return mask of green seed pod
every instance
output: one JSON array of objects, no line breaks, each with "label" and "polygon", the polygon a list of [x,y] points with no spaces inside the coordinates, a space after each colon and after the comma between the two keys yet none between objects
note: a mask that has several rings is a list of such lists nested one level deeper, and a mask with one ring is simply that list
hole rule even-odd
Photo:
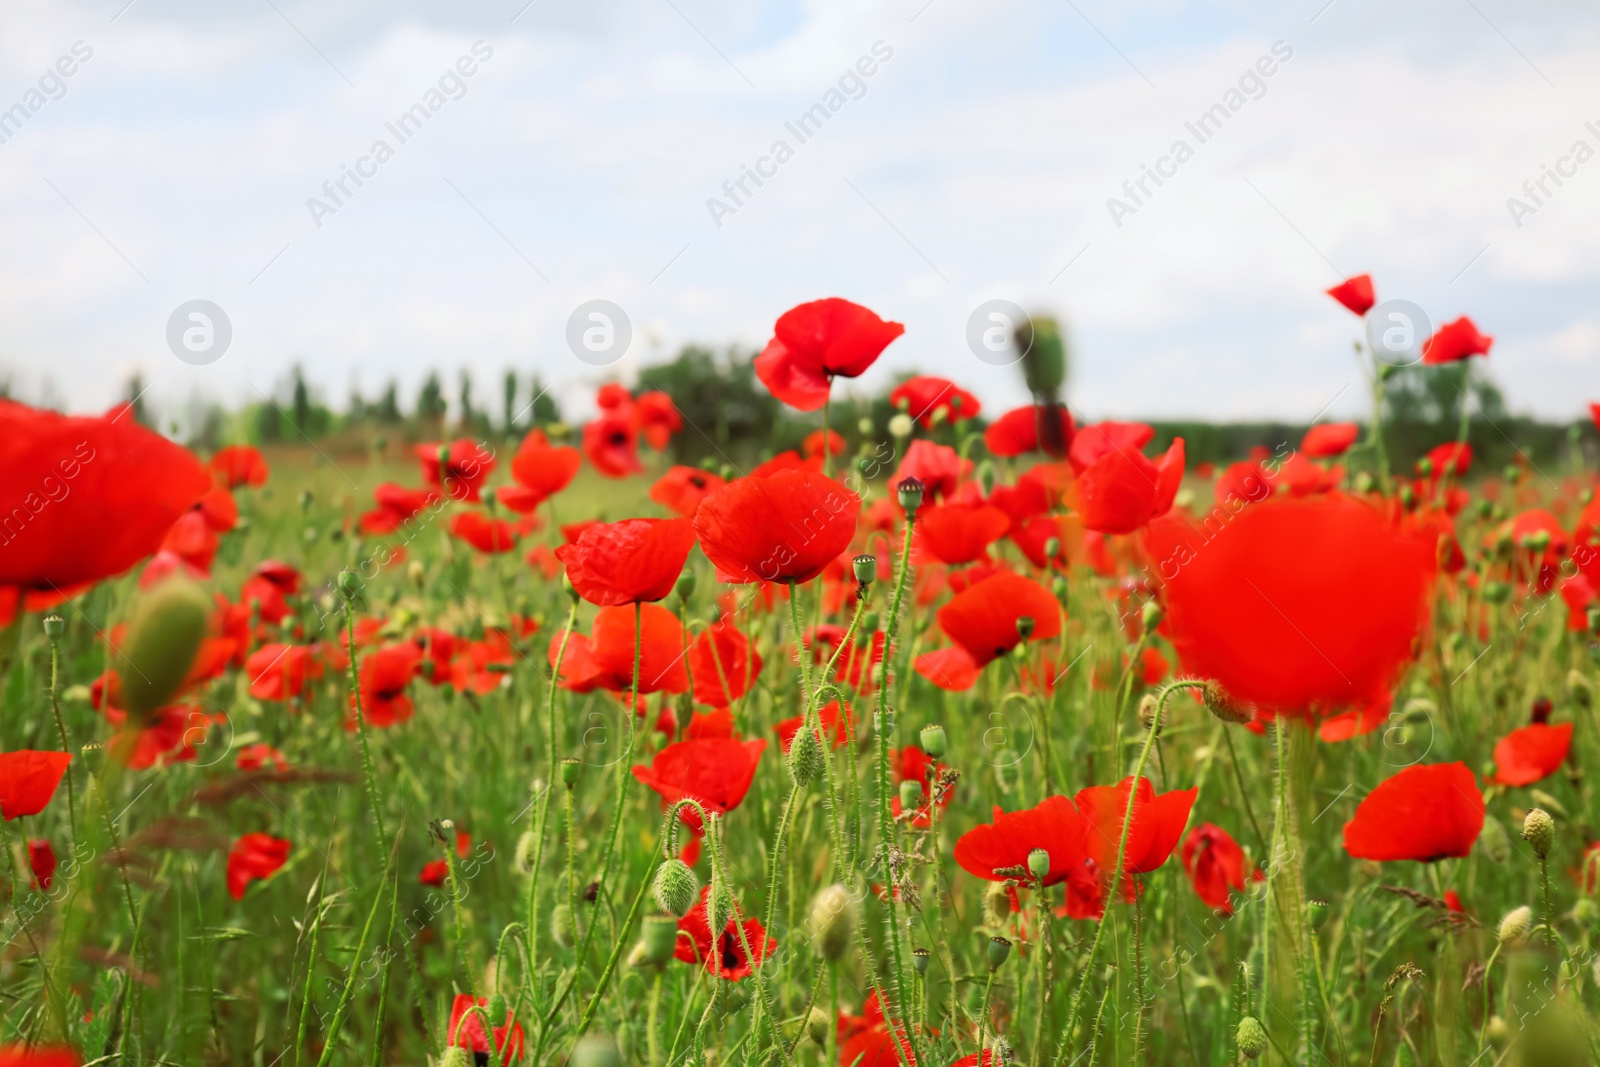
[{"label": "green seed pod", "polygon": [[1320,898],[1311,898],[1306,901],[1308,918],[1313,929],[1319,929],[1325,920],[1330,908],[1329,902]]},{"label": "green seed pod", "polygon": [[914,516],[922,503],[925,489],[923,483],[915,477],[906,477],[899,482],[896,489],[898,502],[908,516]]},{"label": "green seed pod", "polygon": [[1532,928],[1532,912],[1530,907],[1524,905],[1508,911],[1497,926],[1497,938],[1501,944],[1510,945],[1520,944],[1526,940]]},{"label": "green seed pod", "polygon": [[1058,537],[1049,537],[1044,544],[1044,554],[1047,562],[1057,560],[1061,554],[1061,543]]},{"label": "green seed pod", "polygon": [[666,913],[680,919],[694,906],[700,891],[699,879],[691,868],[675,856],[664,860],[657,870],[653,884],[653,892],[657,905]]},{"label": "green seed pod", "polygon": [[983,899],[984,924],[992,928],[999,927],[1010,918],[1010,897],[1005,882],[989,882],[986,888]]},{"label": "green seed pod", "polygon": [[1036,631],[1036,622],[1031,616],[1019,615],[1015,623],[1017,633],[1020,639],[1025,642],[1031,639]]},{"label": "green seed pod", "polygon": [[678,933],[677,922],[671,915],[649,915],[644,918],[641,929],[642,933],[641,942],[645,949],[645,957],[653,964],[664,964],[673,958]]},{"label": "green seed pod", "polygon": [[926,754],[937,759],[945,755],[947,748],[947,737],[941,724],[931,723],[924,726],[919,733],[919,745]]},{"label": "green seed pod", "polygon": [[926,977],[931,957],[930,949],[925,948],[915,948],[912,953],[912,961],[918,977]]},{"label": "green seed pod", "polygon": [[341,595],[347,600],[353,599],[359,594],[361,585],[359,577],[352,571],[347,569],[341,571],[337,578],[337,587]]},{"label": "green seed pod", "polygon": [[1036,881],[1042,882],[1049,874],[1051,863],[1050,853],[1044,848],[1035,848],[1029,851],[1027,859],[1027,865],[1029,872]]},{"label": "green seed pod", "polygon": [[573,1050],[569,1063],[570,1067],[621,1067],[622,1058],[615,1039],[609,1034],[590,1033],[579,1039]]},{"label": "green seed pod", "polygon": [[197,584],[183,579],[170,579],[141,596],[135,604],[117,658],[117,671],[122,683],[123,704],[137,726],[147,726],[155,712],[176,694],[186,677],[208,627],[215,604]]},{"label": "green seed pod", "polygon": [[829,961],[837,961],[847,951],[858,915],[857,905],[843,885],[835,884],[823,888],[814,896],[809,906],[807,919],[810,932],[818,951]]},{"label": "green seed pod", "polygon": [[1528,842],[1540,859],[1546,858],[1552,846],[1555,832],[1555,823],[1549,813],[1539,808],[1532,808],[1526,815],[1521,833],[1523,838]]},{"label": "green seed pod", "polygon": [[1007,938],[997,935],[991,937],[986,948],[986,958],[988,967],[991,972],[998,970],[1006,961],[1010,954],[1013,943]]},{"label": "green seed pod", "polygon": [[473,1067],[474,1061],[472,1052],[462,1046],[451,1046],[446,1048],[439,1061],[439,1067]]},{"label": "green seed pod", "polygon": [[1254,710],[1250,705],[1235,698],[1215,680],[1207,680],[1202,690],[1204,704],[1208,711],[1224,722],[1240,724],[1251,721],[1254,717]]},{"label": "green seed pod", "polygon": [[828,1014],[818,1007],[812,1007],[808,1014],[804,1023],[804,1029],[807,1037],[820,1047],[826,1045],[830,1028]]},{"label": "green seed pod", "polygon": [[59,639],[64,634],[66,625],[63,617],[55,612],[45,616],[43,620],[43,628],[47,638],[53,642]]},{"label": "green seed pod", "polygon": [[922,783],[914,779],[906,779],[901,782],[899,788],[899,798],[902,812],[910,812],[920,807],[923,796],[923,788]]},{"label": "green seed pod", "polygon": [[1141,609],[1141,621],[1143,628],[1147,633],[1155,630],[1164,619],[1164,612],[1162,606],[1154,600],[1145,602]]},{"label": "green seed pod", "polygon": [[792,739],[789,751],[785,757],[786,767],[796,788],[804,788],[821,773],[825,756],[815,730],[802,725]]},{"label": "green seed pod", "polygon": [[550,919],[551,935],[556,944],[563,948],[570,948],[573,944],[574,925],[572,911],[567,903],[558,903],[552,910]]},{"label": "green seed pod", "polygon": [[1237,1046],[1241,1055],[1248,1059],[1259,1059],[1268,1049],[1268,1035],[1262,1023],[1253,1016],[1246,1016],[1240,1019],[1235,1036]]},{"label": "green seed pod", "polygon": [[877,572],[877,560],[875,555],[864,553],[853,557],[853,571],[855,579],[859,585],[868,585],[875,579]]},{"label": "green seed pod", "polygon": [[1067,579],[1064,575],[1058,574],[1051,579],[1051,592],[1058,600],[1065,601],[1069,594],[1070,587]]},{"label": "green seed pod", "polygon": [[580,776],[582,766],[581,761],[574,757],[565,757],[560,762],[560,774],[563,784],[569,791],[575,788]]},{"label": "green seed pod", "polygon": [[675,585],[675,591],[681,601],[687,601],[693,596],[697,583],[696,572],[685,570],[678,578]]}]

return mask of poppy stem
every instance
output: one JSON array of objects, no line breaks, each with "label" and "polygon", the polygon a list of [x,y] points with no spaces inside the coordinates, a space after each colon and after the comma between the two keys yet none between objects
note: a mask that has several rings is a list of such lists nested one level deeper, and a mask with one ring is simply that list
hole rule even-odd
[{"label": "poppy stem", "polygon": [[363,709],[356,654],[354,620],[354,602],[347,598],[347,646],[349,658],[350,682],[357,720],[357,730],[369,801],[380,840],[387,840],[388,836],[384,824],[378,788],[372,764]]},{"label": "poppy stem", "polygon": [[[50,690],[51,706],[63,750],[71,754],[71,748],[61,711],[60,698],[60,657],[59,638],[52,636],[49,640],[51,652],[51,671]],[[76,804],[72,770],[70,762],[65,773],[68,797],[69,826],[72,834],[72,842],[75,849],[79,839],[79,834],[76,817]]]},{"label": "poppy stem", "polygon": [[561,668],[577,616],[577,600],[572,600],[566,625],[562,635],[548,684],[547,703],[547,758],[549,765],[549,775],[539,798],[539,808],[534,832],[536,840],[528,893],[526,930],[530,948],[530,973],[537,971],[538,957],[538,893],[544,853],[549,800],[558,778],[556,747],[557,724],[556,699]]}]

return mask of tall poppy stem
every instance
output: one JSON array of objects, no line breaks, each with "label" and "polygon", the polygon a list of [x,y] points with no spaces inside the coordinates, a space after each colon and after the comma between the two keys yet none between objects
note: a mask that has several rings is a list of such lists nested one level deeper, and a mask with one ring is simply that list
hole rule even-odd
[{"label": "tall poppy stem", "polygon": [[[59,637],[51,636],[49,640],[51,652],[51,669],[50,694],[52,711],[63,750],[71,755],[71,747],[61,711],[60,698],[60,658]],[[69,763],[64,776],[66,780],[68,799],[69,822],[74,850],[80,839],[76,817],[76,804],[71,763]]]},{"label": "tall poppy stem", "polygon": [[549,800],[558,778],[556,747],[557,723],[556,698],[562,662],[577,619],[577,600],[573,599],[552,669],[547,696],[547,758],[549,765],[548,777],[540,797],[535,831],[536,840],[527,901],[527,934],[529,942],[530,971],[536,972],[538,961],[538,923],[537,919],[538,893],[544,853]]},{"label": "tall poppy stem", "polygon": [[384,823],[380,797],[371,758],[366,729],[357,665],[354,623],[354,602],[347,597],[347,645],[349,660],[350,681],[357,721],[357,729],[369,801],[380,840],[388,840]]}]

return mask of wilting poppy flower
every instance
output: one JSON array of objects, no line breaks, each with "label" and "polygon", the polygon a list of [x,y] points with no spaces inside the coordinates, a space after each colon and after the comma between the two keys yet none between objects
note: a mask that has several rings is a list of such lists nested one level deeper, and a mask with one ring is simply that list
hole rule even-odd
[{"label": "wilting poppy flower", "polygon": [[947,379],[931,376],[916,376],[903,382],[892,389],[889,395],[889,403],[904,411],[925,428],[931,428],[940,420],[954,422],[972,418],[979,414],[981,406],[976,397]]},{"label": "wilting poppy flower", "polygon": [[[1182,845],[1181,862],[1197,895],[1207,905],[1225,915],[1231,915],[1233,911],[1231,893],[1245,890],[1248,865],[1243,850],[1228,832],[1212,823],[1206,822],[1190,830]],[[1262,876],[1258,870],[1254,876],[1259,880]]]},{"label": "wilting poppy flower", "polygon": [[[1198,792],[1197,788],[1172,791],[1157,795],[1148,778],[1140,777],[1124,852],[1124,875],[1153,872],[1163,865],[1179,843]],[[1075,803],[1087,822],[1086,851],[1102,873],[1102,879],[1109,885],[1123,831],[1133,780],[1130,775],[1116,786],[1092,786],[1080,791],[1075,798]],[[1125,897],[1131,900],[1136,892],[1133,879],[1125,878],[1121,881]]]},{"label": "wilting poppy flower", "polygon": [[[688,678],[684,663],[684,636],[682,624],[672,612],[655,604],[638,605],[639,620],[639,692],[643,694],[661,691],[680,693],[688,690]],[[618,692],[631,692],[636,639],[635,606],[611,606],[599,609],[594,618],[590,656],[599,673],[594,684]],[[581,666],[582,652],[576,645],[577,634],[567,650],[575,668]],[[562,677],[569,676],[565,664]]]},{"label": "wilting poppy flower", "polygon": [[[853,723],[853,714],[847,705],[842,707],[839,701],[831,701],[817,712],[819,724],[817,734],[819,741],[826,741],[831,738],[831,748],[839,748],[848,741]],[[787,754],[804,721],[804,715],[783,719],[773,726],[779,738],[781,751]]]},{"label": "wilting poppy flower", "polygon": [[1312,426],[1303,437],[1299,451],[1315,458],[1330,458],[1344,454],[1354,443],[1360,432],[1359,423],[1326,423]]},{"label": "wilting poppy flower", "polygon": [[819,429],[806,435],[802,443],[802,451],[807,458],[821,458],[826,448],[827,454],[836,456],[844,453],[846,442],[842,435],[830,429],[825,430]]},{"label": "wilting poppy flower", "polygon": [[[634,777],[661,796],[664,808],[683,799],[697,800],[708,812],[724,814],[738,807],[748,792],[767,744],[765,739],[701,738],[668,744],[656,754],[649,766],[639,765],[632,767]],[[698,836],[704,830],[699,814],[692,808],[684,808],[679,817]]]},{"label": "wilting poppy flower", "polygon": [[269,467],[259,451],[251,446],[226,446],[216,451],[206,463],[206,467],[218,484],[229,489],[242,485],[259,486],[265,484],[269,476]]},{"label": "wilting poppy flower", "polygon": [[[422,654],[414,643],[407,641],[381,647],[365,656],[361,662],[359,674],[361,712],[367,724],[378,727],[389,727],[408,720],[413,715],[414,707],[406,690],[416,673]],[[351,697],[351,716],[347,718],[347,728],[355,729],[355,696]]]},{"label": "wilting poppy flower", "polygon": [[636,518],[613,523],[598,523],[586,528],[575,542],[555,548],[555,555],[565,565],[568,577],[580,596],[592,603],[606,607],[646,601],[658,601],[670,594],[695,543],[695,529],[689,520]]},{"label": "wilting poppy flower", "polygon": [[375,487],[374,496],[377,507],[363,514],[359,521],[361,532],[371,535],[380,535],[392,532],[399,528],[426,508],[437,505],[442,499],[437,491],[429,489],[409,489],[392,482],[385,482]]},{"label": "wilting poppy flower", "polygon": [[1569,751],[1574,727],[1572,723],[1556,724],[1536,723],[1514,730],[1498,742],[1494,750],[1496,772],[1491,781],[1510,786],[1527,786],[1535,783],[1555,772],[1566,759]]},{"label": "wilting poppy flower", "polygon": [[955,495],[962,481],[973,469],[972,461],[964,458],[953,448],[923,439],[918,439],[911,442],[891,482],[894,485],[907,478],[916,478],[924,485],[924,503],[931,503],[949,499]]},{"label": "wilting poppy flower", "polygon": [[307,680],[322,675],[322,666],[309,646],[277,643],[265,645],[250,655],[245,664],[245,672],[250,681],[249,693],[256,699],[282,701],[300,696]]},{"label": "wilting poppy flower", "polygon": [[81,1067],[83,1061],[73,1049],[65,1046],[52,1046],[17,1044],[0,1045],[0,1067]]},{"label": "wilting poppy flower", "polygon": [[18,750],[0,754],[0,816],[7,822],[19,817],[39,814],[49,804],[72,758],[69,753],[44,750]]},{"label": "wilting poppy flower", "polygon": [[1106,455],[1114,453],[1142,453],[1143,448],[1154,438],[1155,430],[1145,423],[1105,421],[1081,427],[1074,436],[1068,457],[1074,472],[1080,475]]},{"label": "wilting poppy flower", "polygon": [[769,936],[759,920],[752,918],[741,921],[736,904],[725,928],[714,937],[710,928],[707,902],[710,885],[702,887],[700,900],[678,922],[679,935],[676,942],[675,958],[686,963],[702,965],[711,973],[729,981],[738,981],[752,973],[751,960],[744,948],[747,942],[757,967],[778,947],[776,940]]},{"label": "wilting poppy flower", "polygon": [[230,895],[236,900],[242,899],[250,882],[268,878],[286,863],[291,847],[290,841],[259,832],[251,832],[242,835],[233,845],[227,860],[227,884]]},{"label": "wilting poppy flower", "polygon": [[1336,492],[1305,498],[1274,498],[1242,510],[1219,531],[1198,527],[1176,516],[1151,523],[1145,547],[1165,584],[1162,595],[1168,614],[1164,627],[1188,674],[1214,679],[1241,700],[1287,711],[1308,711],[1311,707],[1369,702],[1385,695],[1411,657],[1413,644],[1427,622],[1435,563],[1435,535],[1398,529],[1378,508]]},{"label": "wilting poppy flower", "polygon": [[583,426],[581,442],[583,453],[600,473],[609,478],[620,479],[644,469],[638,458],[637,447],[637,428],[629,416],[613,412],[604,412]]},{"label": "wilting poppy flower", "polygon": [[452,516],[448,529],[450,535],[471,545],[479,551],[489,554],[496,554],[509,551],[516,545],[518,538],[517,530],[507,521],[492,518],[478,511],[465,511]]},{"label": "wilting poppy flower", "polygon": [[881,319],[869,309],[841,298],[831,297],[798,305],[780,316],[774,327],[774,336],[754,362],[755,373],[778,399],[801,411],[815,411],[826,405],[833,377],[856,378],[867,370],[876,360],[886,346],[905,332],[902,324]]},{"label": "wilting poppy flower", "polygon": [[925,508],[918,513],[916,527],[916,547],[923,559],[952,565],[970,563],[987,556],[987,547],[1007,532],[1011,524],[1008,516],[998,508],[985,503],[971,504],[946,503]]},{"label": "wilting poppy flower", "polygon": [[1369,274],[1361,274],[1350,278],[1327,290],[1327,295],[1331,296],[1353,313],[1359,316],[1364,315],[1376,302],[1373,282]]},{"label": "wilting poppy flower", "polygon": [[1432,365],[1461,361],[1475,355],[1488,355],[1494,338],[1480,333],[1470,318],[1463,316],[1438,329],[1424,345],[1422,363]]},{"label": "wilting poppy flower", "polygon": [[692,518],[705,496],[727,483],[718,475],[700,468],[680,465],[674,465],[656,481],[649,492],[650,499],[664,506],[682,518]]},{"label": "wilting poppy flower", "polygon": [[903,1024],[898,1020],[892,1024],[886,1019],[879,1003],[877,991],[873,990],[866,998],[861,1016],[855,1016],[840,1012],[836,1027],[841,1067],[901,1067],[902,1063],[915,1065],[916,1061]]},{"label": "wilting poppy flower", "polygon": [[[1119,449],[1105,451],[1081,472],[1079,482],[1079,510],[1086,528],[1107,534],[1124,534],[1133,532],[1171,509],[1182,480],[1185,458],[1183,438],[1176,438],[1158,464],[1154,463],[1137,450]],[[1086,429],[1074,440],[1074,449],[1090,432]]]},{"label": "wilting poppy flower", "polygon": [[27,851],[33,886],[45,892],[50,889],[57,866],[57,859],[50,841],[41,839],[30,839],[27,843]]},{"label": "wilting poppy flower", "polygon": [[211,479],[193,454],[140,425],[120,407],[104,417],[69,417],[0,399],[0,470],[17,495],[6,502],[4,552],[0,554],[0,585],[47,592],[97,581],[121,573],[157,550],[172,524],[211,488]]},{"label": "wilting poppy flower", "polygon": [[[491,1062],[491,1050],[484,1030],[483,1013],[468,1010],[474,1007],[486,1008],[489,1002],[487,998],[473,998],[466,994],[457,994],[454,999],[446,1042],[447,1046],[469,1049],[481,1063]],[[514,1010],[507,1018],[506,1025],[492,1027],[494,1062],[500,1067],[523,1057],[525,1041],[523,1028],[515,1021]]]},{"label": "wilting poppy flower", "polygon": [[974,584],[951,599],[936,613],[940,629],[956,643],[951,647],[918,656],[914,665],[918,673],[941,688],[958,692],[971,687],[984,665],[1014,649],[1023,639],[1018,630],[1018,618],[1026,617],[1033,621],[1032,641],[1052,639],[1060,634],[1061,607],[1053,595],[1035,581],[1010,572],[999,572]]},{"label": "wilting poppy flower", "polygon": [[453,500],[471,503],[479,503],[481,486],[496,466],[497,460],[494,454],[468,439],[459,439],[448,445],[446,454],[441,459],[441,449],[445,447],[438,443],[421,444],[414,446],[413,453],[419,461],[423,478],[430,485],[441,490]]},{"label": "wilting poppy flower", "polygon": [[691,645],[688,657],[695,701],[717,707],[726,707],[744,696],[751,688],[762,669],[763,661],[750,640],[726,618],[705,627]]},{"label": "wilting poppy flower", "polygon": [[1428,861],[1467,856],[1482,830],[1485,814],[1484,800],[1471,771],[1463,762],[1409,766],[1378,785],[1362,801],[1343,831],[1344,848],[1353,857],[1383,861],[1406,860]]},{"label": "wilting poppy flower", "polygon": [[1068,410],[1063,405],[1029,405],[1006,412],[985,429],[985,445],[995,456],[1015,456],[1038,450],[1057,457],[1066,455],[1074,436],[1074,423]]},{"label": "wilting poppy flower", "polygon": [[280,772],[288,769],[288,761],[279,750],[265,743],[255,743],[240,747],[235,757],[235,765],[239,770],[248,771],[274,767]]},{"label": "wilting poppy flower", "polygon": [[658,452],[666,449],[672,435],[680,431],[683,425],[682,418],[670,396],[662,391],[649,391],[642,394],[634,401],[633,414],[635,421],[650,447]]},{"label": "wilting poppy flower", "polygon": [[718,579],[738,585],[758,581],[803,583],[817,576],[849,545],[854,536],[861,499],[856,494],[822,474],[809,471],[781,471],[770,476],[740,478],[707,496],[693,520],[703,550],[717,568]]}]

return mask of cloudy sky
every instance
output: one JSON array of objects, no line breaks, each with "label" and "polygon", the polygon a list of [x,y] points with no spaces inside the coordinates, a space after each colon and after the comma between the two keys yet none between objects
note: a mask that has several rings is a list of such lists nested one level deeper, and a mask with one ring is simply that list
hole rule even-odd
[{"label": "cloudy sky", "polygon": [[[296,361],[333,404],[397,378],[408,405],[427,370],[471,368],[486,399],[506,368],[542,374],[577,415],[595,384],[693,342],[761,344],[787,306],[823,295],[846,295],[908,326],[863,384],[910,366],[953,377],[998,407],[1023,398],[1019,378],[976,359],[965,338],[975,308],[997,298],[1064,318],[1074,353],[1070,399],[1089,416],[1283,417],[1360,413],[1362,389],[1350,351],[1360,323],[1321,293],[1346,274],[1372,272],[1381,298],[1409,298],[1439,322],[1467,313],[1497,339],[1488,368],[1516,410],[1567,419],[1600,394],[1600,170],[1600,118],[1600,10],[1577,0],[1218,0],[454,0],[3,0],[0,20],[0,367],[19,395],[88,411],[109,405],[139,371],[160,406],[203,395],[236,405],[279,390]],[[620,362],[600,368],[575,358],[566,339],[574,309],[599,298],[623,308],[634,336]],[[213,301],[232,325],[228,350],[205,366],[181,362],[168,347],[168,319],[189,300]],[[1187,124],[1229,101],[1239,106],[1203,144]],[[818,103],[829,116],[802,141],[789,127]],[[1123,188],[1159,165],[1170,175],[1132,198]],[[428,119],[397,134],[389,127],[417,104]],[[1163,162],[1182,139],[1193,154]]]}]

